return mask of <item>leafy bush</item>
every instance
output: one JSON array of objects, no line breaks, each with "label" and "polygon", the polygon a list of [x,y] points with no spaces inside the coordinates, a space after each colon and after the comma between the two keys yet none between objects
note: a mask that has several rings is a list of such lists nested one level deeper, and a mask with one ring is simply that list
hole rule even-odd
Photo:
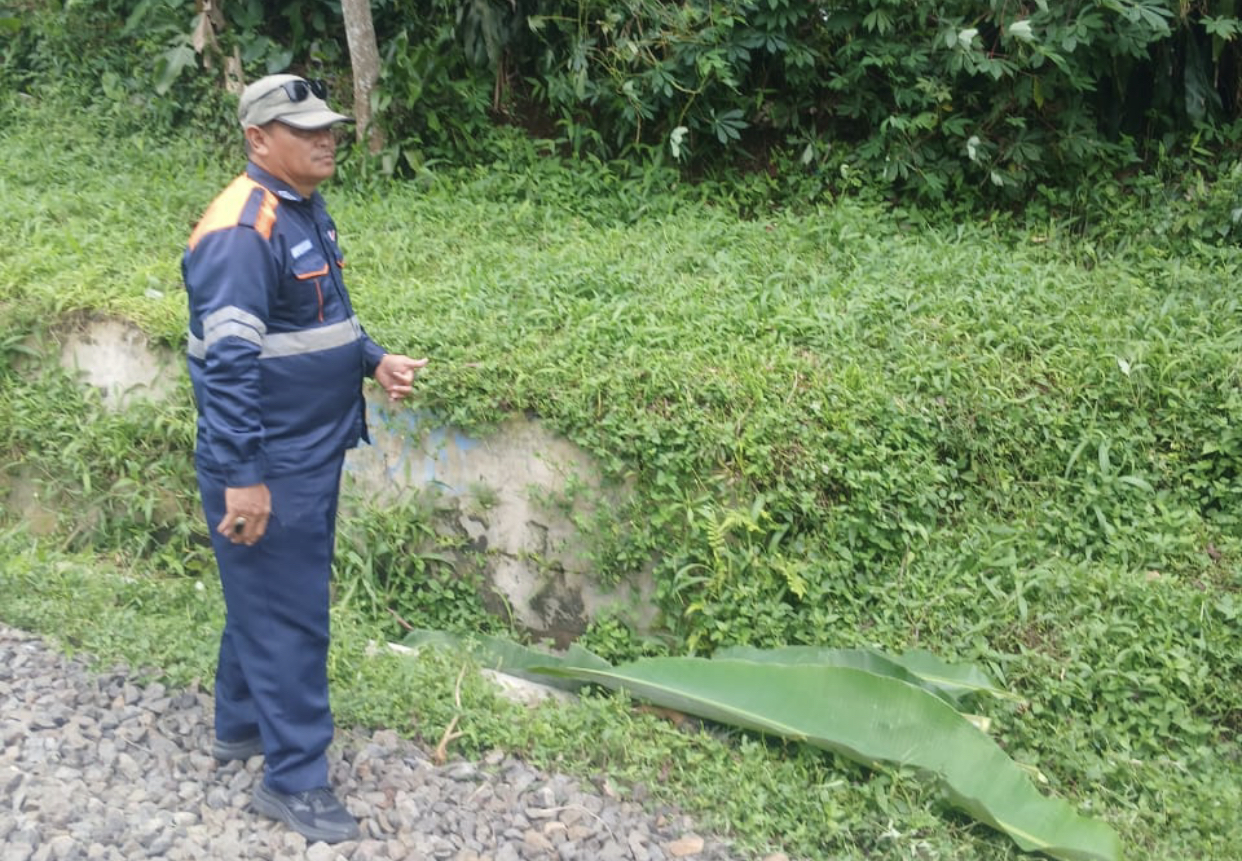
[{"label": "leafy bush", "polygon": [[[705,0],[684,4],[574,0],[527,13],[520,5],[496,14],[493,40],[507,47],[527,81],[529,96],[547,111],[568,151],[637,157],[667,148],[673,157],[693,164],[746,163],[736,154],[747,151],[760,169],[772,165],[771,149],[793,151],[803,166],[837,174],[843,165],[928,201],[955,198],[1012,200],[1026,197],[1039,182],[1070,188],[1126,167],[1171,135],[1189,135],[1198,125],[1210,129],[1236,118],[1237,33],[1242,26],[1229,8],[1210,10],[1164,0],[1120,0],[1024,5],[939,0],[812,4],[780,0]],[[517,37],[512,21],[524,17],[539,38],[538,49]]]},{"label": "leafy bush", "polygon": [[153,134],[191,125],[202,128],[215,126],[223,112],[224,94],[211,79],[185,76],[172,91],[160,83],[169,76],[170,63],[193,64],[194,52],[190,47],[184,5],[177,0],[109,0],[105,2],[61,4],[35,0],[11,19],[5,19],[6,6],[0,3],[0,21],[7,21],[11,36],[0,51],[0,79],[8,89],[38,96],[54,93],[67,94],[94,107],[93,117],[104,120],[113,134]]},{"label": "leafy bush", "polygon": [[[513,125],[554,146],[556,155],[676,169],[686,177],[724,179],[744,215],[781,205],[808,205],[865,188],[962,213],[1033,204],[1034,213],[1055,212],[1061,221],[1110,211],[1106,197],[1140,166],[1166,171],[1162,188],[1190,201],[1170,224],[1172,231],[1217,239],[1236,234],[1234,163],[1238,160],[1239,17],[1232,4],[1141,0],[1076,0],[1068,3],[941,0],[804,3],[796,0],[696,0],[678,5],[655,0],[385,0],[372,6],[383,66],[373,108],[388,142],[377,160],[356,152],[358,170],[421,177],[442,167],[490,162],[508,147],[496,129]],[[350,97],[348,58],[338,7],[326,0],[229,3],[204,14],[186,0],[95,0],[67,5],[36,2],[6,6],[29,14],[0,14],[0,24],[13,35],[0,55],[0,75],[22,88],[68,80],[101,89],[118,114],[175,127],[191,121],[216,130],[226,66],[249,77],[288,69],[328,79],[346,106]]]}]

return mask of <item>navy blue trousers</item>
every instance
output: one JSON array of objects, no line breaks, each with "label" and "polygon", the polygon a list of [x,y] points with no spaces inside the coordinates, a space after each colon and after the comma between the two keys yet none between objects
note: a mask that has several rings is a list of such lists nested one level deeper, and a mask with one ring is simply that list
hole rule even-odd
[{"label": "navy blue trousers", "polygon": [[224,515],[224,476],[200,461],[197,470],[203,505],[223,588],[227,619],[221,638],[215,688],[215,730],[217,738],[233,742],[261,735],[265,758],[267,786],[279,792],[291,793],[328,785],[326,750],[333,736],[326,667],[329,638],[329,584],[343,455],[323,467],[268,481],[273,510],[265,534],[254,546],[236,545],[214,531]]}]

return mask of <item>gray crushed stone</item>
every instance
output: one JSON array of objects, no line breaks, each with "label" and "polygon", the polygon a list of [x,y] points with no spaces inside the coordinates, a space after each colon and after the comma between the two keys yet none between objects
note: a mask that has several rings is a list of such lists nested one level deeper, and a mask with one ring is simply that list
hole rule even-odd
[{"label": "gray crushed stone", "polygon": [[[451,859],[455,861],[667,861],[678,858],[724,861],[742,857],[725,841],[696,832],[691,819],[669,808],[650,808],[615,795],[604,781],[598,788],[563,775],[544,773],[511,756],[496,752],[478,761],[456,761],[437,767],[421,748],[389,731],[339,734],[330,751],[331,780],[362,828],[361,840],[334,845],[313,843],[248,809],[252,791],[262,773],[262,758],[219,765],[209,754],[211,696],[197,689],[170,690],[158,683],[140,684],[125,666],[102,672],[61,654],[39,637],[0,625],[0,861],[130,861],[134,859],[307,859],[311,861],[383,861],[387,859]],[[784,861],[779,852],[765,861]]]}]

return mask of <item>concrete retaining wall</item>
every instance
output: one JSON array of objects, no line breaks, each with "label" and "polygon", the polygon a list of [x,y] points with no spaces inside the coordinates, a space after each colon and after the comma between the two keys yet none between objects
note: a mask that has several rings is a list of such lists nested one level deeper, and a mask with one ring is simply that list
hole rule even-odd
[{"label": "concrete retaining wall", "polygon": [[[390,405],[376,387],[368,384],[368,416],[373,444],[350,452],[347,458],[342,507],[349,509],[350,500],[398,501],[413,494],[437,494],[441,531],[465,537],[476,551],[490,589],[521,626],[564,644],[606,608],[623,613],[642,629],[653,621],[650,578],[644,577],[613,592],[600,589],[592,576],[588,537],[580,534],[574,520],[589,523],[593,505],[617,503],[619,490],[602,491],[599,469],[585,451],[545,429],[539,421],[514,416],[485,438],[476,437],[401,404]],[[80,374],[84,384],[98,387],[106,405],[120,410],[137,398],[191,397],[182,357],[154,348],[144,334],[131,324],[110,318],[82,321],[63,334],[60,361]]]}]

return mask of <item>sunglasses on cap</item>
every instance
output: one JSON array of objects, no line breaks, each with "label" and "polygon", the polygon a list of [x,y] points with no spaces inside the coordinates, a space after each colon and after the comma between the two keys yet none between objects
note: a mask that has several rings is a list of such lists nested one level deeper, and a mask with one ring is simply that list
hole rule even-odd
[{"label": "sunglasses on cap", "polygon": [[326,100],[327,92],[326,83],[320,79],[296,79],[283,83],[280,88],[283,89],[290,102],[297,103],[304,101],[312,95],[322,100]]}]

